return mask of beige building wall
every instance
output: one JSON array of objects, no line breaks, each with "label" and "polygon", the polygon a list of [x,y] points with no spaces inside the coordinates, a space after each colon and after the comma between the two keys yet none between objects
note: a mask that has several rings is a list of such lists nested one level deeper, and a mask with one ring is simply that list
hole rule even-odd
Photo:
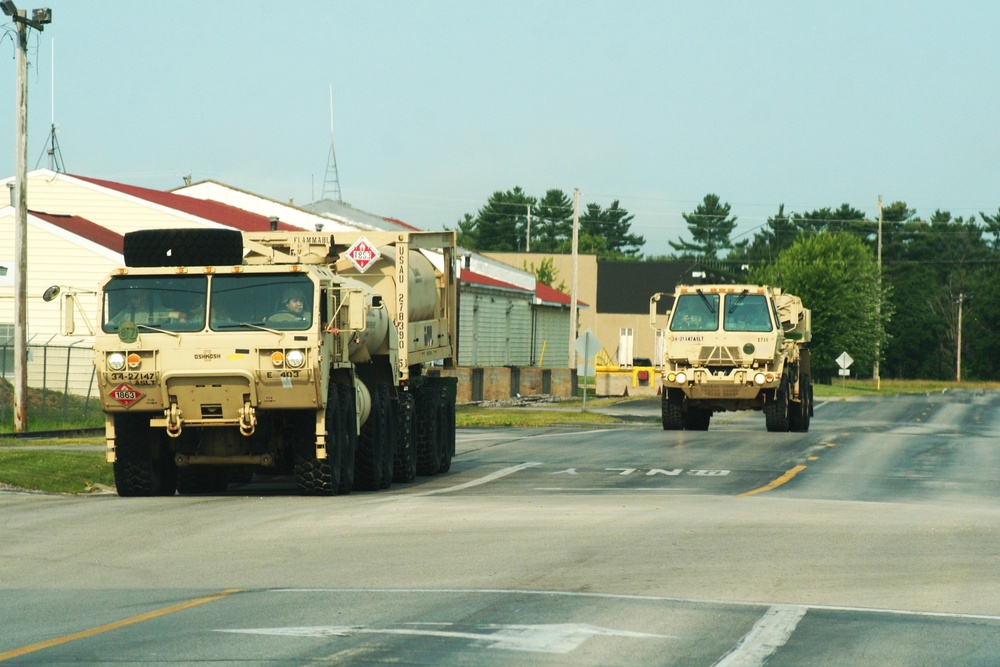
[{"label": "beige building wall", "polygon": [[[638,314],[603,314],[597,312],[597,283],[598,275],[596,255],[578,255],[578,300],[588,305],[578,311],[578,334],[590,328],[600,341],[603,350],[614,366],[619,363],[618,354],[621,329],[631,327],[633,336],[633,358],[654,358],[655,333],[649,322],[648,313]],[[554,288],[565,282],[564,292],[570,293],[572,281],[572,255],[534,253],[482,253],[488,256],[518,268],[532,270],[532,266],[539,267],[543,261],[551,259],[556,275]],[[635,289],[646,289],[645,285],[637,285]]]}]

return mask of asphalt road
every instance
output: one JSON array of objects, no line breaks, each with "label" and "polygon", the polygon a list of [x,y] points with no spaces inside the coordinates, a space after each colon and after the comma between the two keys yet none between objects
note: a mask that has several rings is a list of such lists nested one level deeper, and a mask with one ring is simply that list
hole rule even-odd
[{"label": "asphalt road", "polygon": [[[9,664],[484,665],[670,665],[723,667],[829,665],[1000,665],[1000,393],[953,393],[820,403],[807,434],[767,434],[760,413],[717,414],[708,432],[663,432],[659,427],[459,430],[459,452],[450,474],[382,491],[334,498],[298,498],[289,479],[262,481],[218,495],[124,500],[112,495],[78,497],[0,491],[0,660]],[[616,409],[658,415],[656,401]]]}]

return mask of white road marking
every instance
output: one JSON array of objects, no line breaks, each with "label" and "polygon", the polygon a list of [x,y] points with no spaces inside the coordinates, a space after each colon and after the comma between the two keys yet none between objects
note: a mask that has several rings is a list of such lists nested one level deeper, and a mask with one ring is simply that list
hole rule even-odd
[{"label": "white road marking", "polygon": [[689,494],[702,491],[702,489],[698,488],[629,487],[625,489],[598,487],[537,487],[532,490],[542,492],[604,492],[613,493],[616,495],[627,495],[632,492],[654,492],[668,494]]},{"label": "white road marking", "polygon": [[716,667],[760,667],[765,664],[770,656],[783,646],[791,636],[799,622],[809,609],[805,606],[783,605],[774,605],[764,615],[742,639],[736,647],[713,666]]},{"label": "white road marking", "polygon": [[483,477],[460,484],[448,487],[410,494],[406,494],[406,498],[418,497],[441,494],[466,489],[487,483],[514,473],[527,468],[542,465],[542,462],[529,462],[498,470]]},{"label": "white road marking", "polygon": [[433,628],[375,628],[364,626],[324,626],[230,629],[218,629],[216,632],[243,634],[296,637],[343,637],[360,634],[384,634],[418,636],[471,640],[486,643],[488,648],[521,651],[564,654],[573,651],[592,636],[611,636],[633,638],[676,639],[675,636],[626,631],[579,623],[523,625],[519,624],[484,624],[461,629],[448,630],[436,629],[443,627],[454,627],[449,624],[434,623]]},{"label": "white road marking", "polygon": [[483,436],[474,432],[468,432],[468,436],[460,429],[457,435],[457,441],[462,442],[488,442],[492,441],[515,442],[532,439],[554,437],[561,437],[599,433],[605,433],[610,429],[594,429],[579,431],[562,431],[547,433],[524,435],[520,435],[515,437],[505,436],[500,436],[494,433]]},{"label": "white road marking", "polygon": [[[445,588],[410,589],[406,588],[280,588],[264,590],[270,593],[325,593],[408,594],[513,595],[555,597],[572,597],[602,599],[648,601],[717,605],[731,607],[772,607],[781,606],[766,602],[756,601],[690,598],[666,596],[602,593],[570,591],[506,589],[467,589]],[[809,610],[862,613],[928,618],[947,618],[965,620],[980,620],[1000,622],[1000,615],[924,611],[828,605],[787,605]]]}]

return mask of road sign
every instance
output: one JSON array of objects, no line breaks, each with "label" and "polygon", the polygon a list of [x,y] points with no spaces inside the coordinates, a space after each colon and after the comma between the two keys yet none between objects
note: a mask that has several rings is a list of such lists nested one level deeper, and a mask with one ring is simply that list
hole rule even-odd
[{"label": "road sign", "polygon": [[836,360],[841,369],[846,369],[850,367],[853,362],[852,358],[846,351],[839,355]]},{"label": "road sign", "polygon": [[577,339],[574,345],[575,351],[584,358],[585,365],[597,354],[600,349],[600,344],[598,339],[589,327]]},{"label": "road sign", "polygon": [[366,238],[361,236],[344,254],[354,265],[360,272],[364,272],[380,258],[381,254],[376,247],[371,244]]},{"label": "road sign", "polygon": [[588,375],[590,361],[594,358],[600,349],[600,344],[598,339],[589,327],[577,339],[574,345],[575,350],[583,359],[583,373],[584,377],[583,388],[583,411],[586,411],[587,389],[586,379]]}]

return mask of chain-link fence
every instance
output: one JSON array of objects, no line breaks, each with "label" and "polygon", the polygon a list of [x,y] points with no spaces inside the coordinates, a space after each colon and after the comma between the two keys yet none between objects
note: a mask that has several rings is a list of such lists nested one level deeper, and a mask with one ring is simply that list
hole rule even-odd
[{"label": "chain-link fence", "polygon": [[[99,427],[102,423],[102,414],[96,391],[96,370],[93,363],[94,353],[91,345],[46,345],[28,344],[27,380],[28,388],[26,403],[28,431],[40,431],[64,428]],[[0,342],[0,432],[13,432],[14,410],[15,355],[13,344]]]}]

